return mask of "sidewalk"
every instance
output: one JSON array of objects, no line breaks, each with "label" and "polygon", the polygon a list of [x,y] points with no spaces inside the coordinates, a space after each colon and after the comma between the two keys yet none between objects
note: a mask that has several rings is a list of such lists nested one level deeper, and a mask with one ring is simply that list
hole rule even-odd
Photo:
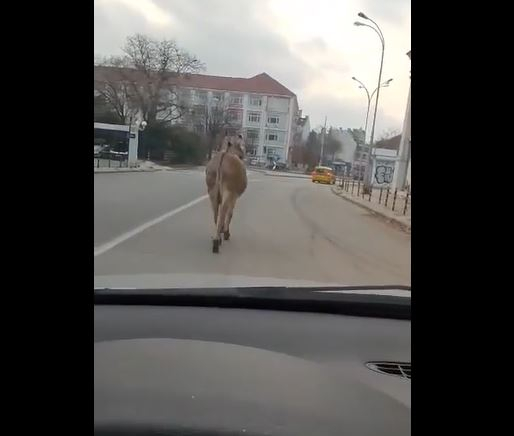
[{"label": "sidewalk", "polygon": [[371,198],[366,194],[363,198],[362,194],[357,197],[357,189],[355,185],[353,195],[350,188],[347,190],[342,189],[340,185],[336,185],[331,187],[332,192],[336,195],[361,207],[376,215],[399,228],[407,233],[411,233],[411,218],[410,195],[407,199],[407,208],[405,209],[406,195],[406,191],[398,191],[394,211],[392,210],[393,200],[393,191],[390,191],[387,206],[385,206],[386,193],[385,188],[382,192],[382,196],[380,196],[380,189],[375,188],[372,193]]}]

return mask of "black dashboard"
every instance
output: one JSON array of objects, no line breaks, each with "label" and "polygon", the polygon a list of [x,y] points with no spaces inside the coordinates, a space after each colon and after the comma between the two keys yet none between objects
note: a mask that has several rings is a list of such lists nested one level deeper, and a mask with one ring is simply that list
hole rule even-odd
[{"label": "black dashboard", "polygon": [[[382,435],[410,435],[410,320],[330,313],[257,309],[246,307],[229,307],[152,304],[117,304],[116,299],[94,305],[95,434],[244,435]],[[409,372],[379,371],[369,362],[408,363]]]}]

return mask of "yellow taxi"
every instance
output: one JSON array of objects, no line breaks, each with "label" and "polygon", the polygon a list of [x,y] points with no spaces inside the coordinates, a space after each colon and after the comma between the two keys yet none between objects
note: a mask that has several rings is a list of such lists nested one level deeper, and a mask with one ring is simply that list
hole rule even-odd
[{"label": "yellow taxi", "polygon": [[317,166],[311,174],[311,179],[313,183],[320,183],[335,184],[336,177],[332,168],[323,166]]}]

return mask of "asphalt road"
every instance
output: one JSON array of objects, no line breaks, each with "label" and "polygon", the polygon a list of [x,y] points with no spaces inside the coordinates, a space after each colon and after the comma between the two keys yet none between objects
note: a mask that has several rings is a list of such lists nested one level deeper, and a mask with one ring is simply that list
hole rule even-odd
[{"label": "asphalt road", "polygon": [[249,187],[236,206],[231,228],[231,240],[223,243],[219,254],[211,253],[211,237],[213,230],[213,218],[206,192],[203,169],[197,169],[143,173],[95,174],[94,179],[95,208],[94,213],[95,277],[114,281],[122,277],[138,277],[143,284],[146,277],[169,277],[176,274],[185,277],[206,277],[211,274],[227,277],[236,276],[276,278],[287,281],[300,280],[346,285],[357,284],[410,284],[410,236],[391,226],[360,208],[332,194],[329,186],[314,184],[307,179],[270,176],[257,172],[249,172]]}]

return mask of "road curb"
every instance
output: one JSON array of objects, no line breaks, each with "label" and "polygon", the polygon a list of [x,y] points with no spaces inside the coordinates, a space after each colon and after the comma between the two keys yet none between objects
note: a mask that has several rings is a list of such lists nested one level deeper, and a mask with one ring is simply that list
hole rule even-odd
[{"label": "road curb", "polygon": [[265,175],[275,177],[282,177],[297,178],[308,179],[311,177],[307,175],[302,175],[284,174],[275,174],[271,172],[265,172]]},{"label": "road curb", "polygon": [[382,213],[368,206],[357,201],[352,198],[342,194],[336,191],[336,187],[331,186],[331,190],[333,194],[354,204],[368,211],[384,220],[389,223],[394,225],[398,227],[403,231],[407,233],[411,233],[411,225],[407,224],[400,220],[389,216]]},{"label": "road curb", "polygon": [[249,166],[247,166],[247,170],[254,171],[258,172],[265,173],[268,171],[261,168]]},{"label": "road curb", "polygon": [[306,179],[310,178],[310,175],[306,174],[298,173],[281,173],[277,174],[272,171],[260,168],[257,168],[249,166],[246,168],[251,171],[254,171],[262,173],[269,176],[280,177],[301,178],[306,178]]}]

